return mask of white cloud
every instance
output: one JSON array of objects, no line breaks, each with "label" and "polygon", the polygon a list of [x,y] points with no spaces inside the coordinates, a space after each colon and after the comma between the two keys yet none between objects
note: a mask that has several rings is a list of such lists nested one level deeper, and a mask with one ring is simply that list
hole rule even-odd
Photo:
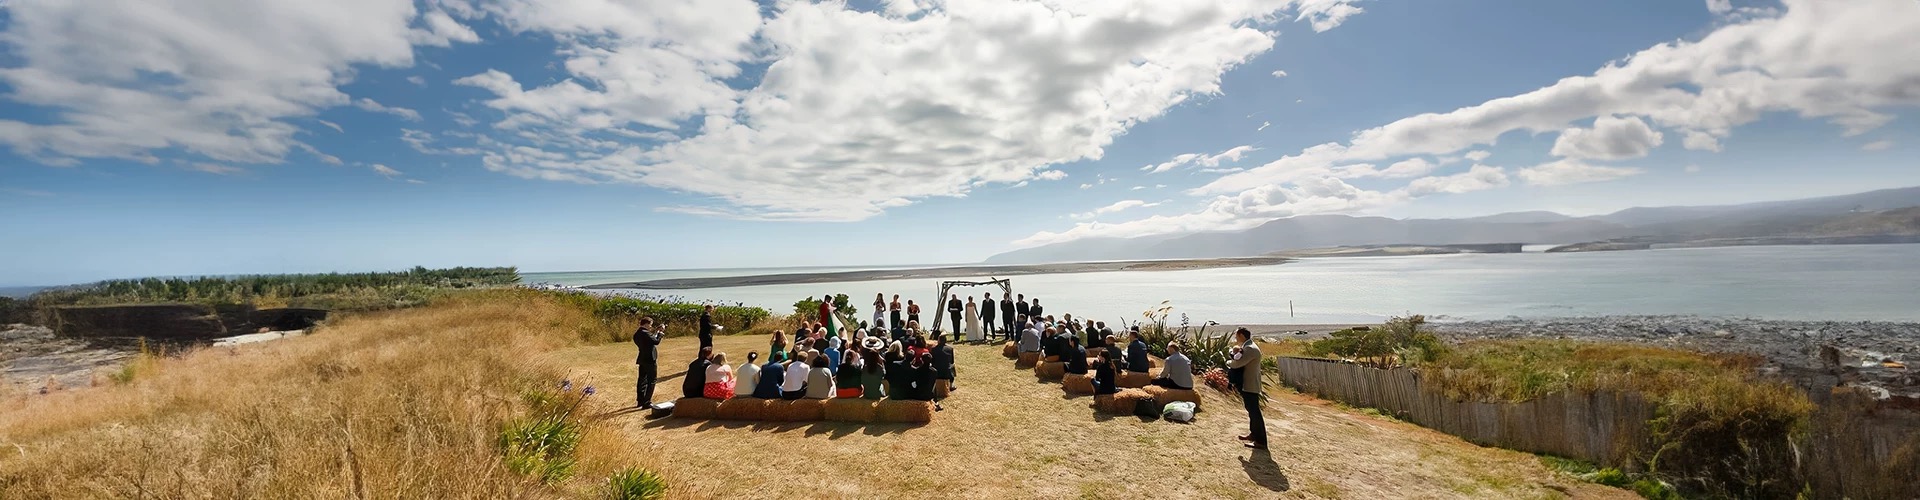
[{"label": "white cloud", "polygon": [[406,179],[405,183],[406,182],[410,184],[422,185],[427,183],[424,181],[416,179]]},{"label": "white cloud", "polygon": [[1084,189],[1089,189],[1094,186],[1094,184],[1088,183],[1084,183],[1079,186],[1079,189],[1086,190]]},{"label": "white cloud", "polygon": [[404,175],[402,172],[382,164],[376,163],[368,165],[375,173],[388,178],[398,177]]},{"label": "white cloud", "polygon": [[[1489,144],[1507,132],[1555,133],[1580,120],[1607,118],[1601,133],[1582,129],[1560,152],[1605,157],[1631,156],[1654,140],[1641,133],[1631,147],[1608,147],[1614,133],[1671,129],[1681,134],[1685,148],[1716,151],[1736,127],[1758,120],[1762,114],[1785,112],[1838,125],[1842,135],[1857,135],[1890,121],[1883,108],[1920,105],[1920,51],[1903,50],[1920,44],[1920,3],[1907,0],[1785,0],[1785,12],[1739,10],[1701,40],[1660,44],[1587,75],[1567,78],[1538,90],[1441,113],[1421,114],[1355,133],[1349,141],[1320,144],[1245,171],[1224,176],[1186,193],[1215,196],[1208,208],[1191,213],[1116,223],[1083,223],[1066,232],[1039,232],[1020,244],[1038,244],[1091,236],[1134,236],[1167,232],[1240,229],[1304,209],[1350,210],[1402,202],[1424,195],[1496,188],[1512,183],[1503,169],[1479,165],[1457,175],[1420,178],[1392,191],[1367,191],[1342,198],[1368,203],[1312,204],[1272,195],[1277,191],[1328,185],[1342,177],[1377,176],[1377,162],[1453,153]],[[1588,165],[1577,160],[1563,160],[1516,171],[1529,184],[1589,182],[1637,174],[1639,169]],[[1239,210],[1219,210],[1219,203],[1238,203]],[[1646,128],[1620,122],[1630,118]],[[1261,203],[1285,206],[1263,210]]]},{"label": "white cloud", "polygon": [[1092,219],[1105,214],[1113,213],[1135,208],[1149,208],[1161,205],[1161,202],[1147,203],[1142,200],[1132,199],[1127,200],[1122,200],[1106,206],[1101,207],[1089,212],[1070,214],[1070,217],[1077,220],[1083,220]]},{"label": "white cloud", "polygon": [[422,117],[417,111],[411,109],[399,107],[391,107],[383,105],[369,98],[362,98],[354,101],[355,107],[364,110],[372,112],[390,114],[406,120],[416,122],[421,121]]},{"label": "white cloud", "polygon": [[1410,196],[1422,196],[1432,194],[1456,194],[1505,187],[1511,183],[1503,168],[1484,165],[1473,165],[1468,171],[1453,175],[1425,177],[1411,181],[1405,189]]},{"label": "white cloud", "polygon": [[1148,188],[1145,186],[1137,185],[1132,187],[1131,186],[1130,190],[1136,190],[1134,191],[1146,189]]},{"label": "white cloud", "polygon": [[1070,229],[1060,232],[1043,231],[1012,243],[1017,246],[1035,246],[1091,237],[1130,237],[1201,231],[1245,229],[1275,218],[1314,213],[1343,213],[1362,212],[1402,202],[1410,196],[1405,191],[1379,192],[1357,188],[1335,178],[1321,177],[1295,183],[1291,186],[1269,185],[1246,191],[1237,195],[1216,197],[1202,211],[1176,215],[1159,215],[1118,223],[1091,221],[1077,223]]},{"label": "white cloud", "polygon": [[1288,76],[1287,72],[1283,70],[1276,70],[1271,73],[1271,75],[1276,78],[1283,78]]},{"label": "white cloud", "polygon": [[[1101,158],[1115,137],[1191,98],[1218,93],[1222,73],[1271,48],[1278,33],[1270,25],[1288,15],[1325,30],[1359,12],[1343,0],[1291,0],[1044,2],[1000,0],[943,3],[891,2],[879,13],[850,10],[843,3],[781,2],[765,9],[749,0],[676,0],[652,2],[489,0],[455,14],[498,17],[511,31],[554,35],[567,58],[560,81],[529,87],[503,71],[489,70],[454,81],[494,93],[485,105],[503,114],[490,134],[498,144],[482,155],[486,168],[519,176],[585,182],[628,182],[712,197],[724,214],[771,212],[816,220],[858,220],[882,212],[881,200],[960,196],[981,185],[1026,183],[1053,165]],[[676,133],[661,143],[629,143],[610,136],[622,128]],[[737,88],[727,82],[749,63],[769,64],[754,87]],[[564,154],[553,161],[513,150],[524,147]]]},{"label": "white cloud", "polygon": [[1883,151],[1891,148],[1894,144],[1891,140],[1881,140],[1868,143],[1862,146],[1861,149],[1865,151]]},{"label": "white cloud", "polygon": [[1490,152],[1483,150],[1475,150],[1466,153],[1462,156],[1467,160],[1475,162],[1480,162],[1485,160],[1491,156]]},{"label": "white cloud", "polygon": [[1391,164],[1385,169],[1376,169],[1373,164],[1359,164],[1336,167],[1332,170],[1336,177],[1343,178],[1361,178],[1370,177],[1393,178],[1404,178],[1422,176],[1432,171],[1440,165],[1423,158],[1416,157]]},{"label": "white cloud", "polygon": [[421,76],[416,75],[412,76],[407,76],[406,81],[415,85],[423,87],[427,86],[427,82],[425,78]]},{"label": "white cloud", "polygon": [[1570,158],[1612,160],[1644,157],[1663,142],[1663,136],[1637,117],[1626,117],[1602,116],[1597,118],[1592,128],[1569,128],[1562,131],[1552,147],[1550,154]]},{"label": "white cloud", "polygon": [[1183,167],[1214,168],[1221,165],[1239,161],[1248,153],[1260,150],[1249,145],[1242,145],[1211,155],[1200,153],[1190,153],[1177,155],[1168,161],[1159,164],[1143,166],[1139,170],[1152,174],[1160,173]]},{"label": "white cloud", "polygon": [[410,40],[417,44],[444,47],[450,46],[452,42],[473,43],[481,40],[473,30],[453,19],[445,12],[438,10],[431,10],[421,16],[422,27],[414,29],[408,34]]},{"label": "white cloud", "polygon": [[186,162],[184,166],[188,170],[219,175],[231,175],[245,173],[245,169],[211,162]]},{"label": "white cloud", "polygon": [[419,17],[414,2],[402,0],[251,0],[237,3],[140,0],[100,0],[85,2],[33,1],[0,3],[8,20],[0,30],[0,44],[17,61],[0,70],[0,88],[9,88],[4,100],[58,110],[47,119],[34,121],[0,120],[0,142],[23,156],[48,164],[69,165],[86,158],[118,158],[153,163],[157,154],[195,157],[214,163],[277,163],[298,146],[296,119],[305,120],[321,109],[350,103],[350,98],[336,88],[353,80],[355,64],[402,68],[413,64],[412,26]]},{"label": "white cloud", "polygon": [[1707,9],[1714,14],[1727,14],[1733,10],[1730,0],[1705,0]]},{"label": "white cloud", "polygon": [[1256,128],[1256,132],[1262,131],[1267,128],[1271,125],[1271,121],[1263,121],[1260,127]]},{"label": "white cloud", "polygon": [[[1640,168],[1596,166],[1584,163],[1578,160],[1564,159],[1518,170],[1515,174],[1529,185],[1550,186],[1606,181],[1640,174],[1645,172]],[[1691,167],[1691,172],[1697,171],[1697,167]]]},{"label": "white cloud", "polygon": [[1068,176],[1066,172],[1059,170],[1045,170],[1034,175],[1034,178],[1045,180],[1060,180],[1065,178]]}]

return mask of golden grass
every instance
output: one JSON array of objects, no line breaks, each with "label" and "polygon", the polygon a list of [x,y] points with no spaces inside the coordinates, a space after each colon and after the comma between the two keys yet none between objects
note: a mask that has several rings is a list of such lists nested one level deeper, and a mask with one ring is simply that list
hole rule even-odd
[{"label": "golden grass", "polygon": [[[225,498],[482,498],[571,496],[589,488],[617,465],[634,462],[630,444],[622,435],[589,428],[580,451],[578,479],[546,487],[505,470],[496,442],[502,423],[523,409],[522,390],[556,382],[566,371],[525,356],[569,344],[575,329],[595,326],[585,314],[521,292],[488,292],[461,296],[421,309],[341,317],[311,336],[232,348],[204,349],[146,362],[128,383],[0,400],[0,498],[204,497]],[[622,394],[618,388],[603,386],[604,394]]]},{"label": "golden grass", "polygon": [[[649,420],[638,414],[612,415],[607,423],[641,443],[635,453],[666,458],[657,466],[678,478],[676,486],[716,496],[752,496],[767,492],[798,491],[822,498],[1136,498],[1171,494],[1196,498],[1489,498],[1632,498],[1632,493],[1582,482],[1543,466],[1532,455],[1477,446],[1428,429],[1343,409],[1327,402],[1275,390],[1266,413],[1273,448],[1269,453],[1251,454],[1232,438],[1247,429],[1239,398],[1208,389],[1195,391],[1206,409],[1191,425],[1141,420],[1130,415],[1102,415],[1091,408],[1093,397],[1064,395],[1059,383],[1041,382],[1003,356],[1001,346],[958,345],[956,390],[929,423],[791,422],[667,419]],[[581,376],[621,390],[633,382],[631,345],[600,345],[564,349],[551,354],[554,364],[577,367]],[[681,366],[697,348],[694,339],[670,339],[662,346],[662,365]],[[829,474],[767,474],[765,466],[791,467],[789,452],[800,453]],[[717,337],[717,349],[732,353],[765,347],[765,337]],[[673,387],[680,370],[663,369],[661,382]],[[597,411],[613,411],[619,402],[608,400]],[[829,400],[829,418],[840,414]],[[721,418],[736,401],[721,405]]]}]

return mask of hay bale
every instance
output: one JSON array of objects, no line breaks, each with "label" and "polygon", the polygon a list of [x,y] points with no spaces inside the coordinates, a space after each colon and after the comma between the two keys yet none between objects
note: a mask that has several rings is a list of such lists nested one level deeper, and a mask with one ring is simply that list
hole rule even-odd
[{"label": "hay bale", "polygon": [[1097,360],[1100,354],[1106,350],[1102,347],[1094,347],[1092,348],[1087,348],[1086,351],[1089,360]]},{"label": "hay bale", "polygon": [[808,422],[824,420],[827,406],[831,399],[804,399],[791,402],[791,410],[792,422]]},{"label": "hay bale", "polygon": [[1063,389],[1067,394],[1078,395],[1089,395],[1094,393],[1093,378],[1090,374],[1066,374],[1063,378],[1062,383]]},{"label": "hay bale", "polygon": [[949,379],[938,379],[935,381],[934,396],[936,400],[943,400],[949,398],[951,391],[951,385],[952,381]]},{"label": "hay bale", "polygon": [[1188,389],[1172,389],[1155,385],[1149,385],[1141,388],[1146,392],[1155,398],[1156,402],[1163,404],[1178,401],[1182,401],[1194,403],[1197,407],[1201,402],[1200,396],[1196,391]]},{"label": "hay bale", "polygon": [[1003,356],[1009,359],[1016,359],[1018,356],[1017,344],[1014,342],[1006,342],[1003,347]]},{"label": "hay bale", "polygon": [[840,422],[866,423],[874,421],[877,411],[875,401],[862,399],[834,399],[827,400],[824,412],[825,420]]},{"label": "hay bale", "polygon": [[1043,358],[1042,363],[1049,363],[1062,361],[1060,357],[1056,355],[1050,355]]},{"label": "hay bale", "polygon": [[726,420],[757,421],[768,420],[769,405],[774,401],[764,399],[748,397],[736,397],[720,403],[716,410],[716,418]]},{"label": "hay bale", "polygon": [[1015,367],[1017,369],[1031,369],[1038,364],[1040,357],[1038,352],[1024,352],[1019,354]]},{"label": "hay bale", "polygon": [[1055,361],[1040,364],[1035,367],[1035,374],[1039,379],[1044,381],[1059,380],[1065,375],[1066,363]]},{"label": "hay bale", "polygon": [[682,398],[676,401],[672,416],[681,418],[702,419],[713,419],[716,415],[716,410],[721,401],[704,398]]},{"label": "hay bale", "polygon": [[1114,414],[1131,414],[1138,401],[1153,397],[1141,389],[1124,389],[1115,394],[1096,396],[1094,405],[1097,410],[1103,413]]},{"label": "hay bale", "polygon": [[1151,375],[1147,373],[1125,371],[1121,371],[1116,380],[1116,385],[1125,388],[1140,388],[1150,384],[1152,379]]},{"label": "hay bale", "polygon": [[874,421],[884,423],[930,423],[934,413],[934,404],[928,401],[890,400],[879,401]]}]

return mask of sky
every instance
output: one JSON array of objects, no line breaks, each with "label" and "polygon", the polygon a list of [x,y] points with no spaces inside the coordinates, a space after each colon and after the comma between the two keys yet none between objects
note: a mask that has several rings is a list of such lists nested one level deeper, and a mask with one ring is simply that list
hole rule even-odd
[{"label": "sky", "polygon": [[1920,0],[1537,1],[1533,0],[883,0],[879,1],[617,0],[0,0],[0,285],[46,285],[138,276],[353,271],[460,265],[514,265],[529,271],[970,263],[1003,251],[1076,239],[1244,229],[1281,216],[1330,213],[1408,217],[1461,217],[1534,209],[1590,216],[1634,206],[1717,204],[1830,195],[1920,184]]}]

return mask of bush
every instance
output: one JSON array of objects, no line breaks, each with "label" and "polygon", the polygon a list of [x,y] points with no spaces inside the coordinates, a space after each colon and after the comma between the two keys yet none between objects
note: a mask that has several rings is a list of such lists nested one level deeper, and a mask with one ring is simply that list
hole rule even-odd
[{"label": "bush", "polygon": [[653,471],[636,468],[625,468],[615,473],[608,478],[604,489],[605,497],[611,500],[654,500],[664,498],[668,489],[668,485],[664,478]]},{"label": "bush", "polygon": [[1315,356],[1333,356],[1354,360],[1366,366],[1380,368],[1417,364],[1431,361],[1448,351],[1445,343],[1432,333],[1420,330],[1425,322],[1424,316],[1415,315],[1408,317],[1394,317],[1380,327],[1363,329],[1357,328],[1332,332],[1328,338],[1313,342],[1308,347],[1305,353]]},{"label": "bush", "polygon": [[[553,295],[567,304],[592,312],[609,330],[610,341],[621,342],[628,340],[640,317],[652,317],[671,335],[678,336],[693,333],[706,304],[661,297],[641,296],[603,295],[571,290],[551,290],[539,292]],[[733,305],[716,305],[713,315],[715,323],[732,332],[743,333],[770,317],[772,313],[762,308]]]},{"label": "bush", "polygon": [[1174,309],[1167,300],[1154,307],[1143,312],[1144,321],[1133,324],[1140,327],[1143,341],[1147,344],[1149,353],[1162,358],[1168,355],[1166,347],[1170,342],[1180,342],[1184,353],[1191,361],[1193,373],[1200,374],[1214,368],[1224,368],[1232,355],[1232,349],[1236,347],[1231,331],[1223,331],[1211,336],[1206,329],[1219,323],[1207,321],[1195,328],[1191,323],[1191,318],[1185,313],[1180,313],[1178,326],[1170,326],[1169,321]]},{"label": "bush", "polygon": [[584,433],[585,424],[574,417],[574,412],[595,391],[591,385],[578,394],[571,392],[571,382],[562,382],[560,392],[556,393],[549,390],[533,390],[523,393],[524,399],[530,408],[526,416],[509,421],[499,433],[498,444],[505,464],[510,471],[535,478],[544,483],[552,484],[573,477],[577,464],[575,453]]}]

